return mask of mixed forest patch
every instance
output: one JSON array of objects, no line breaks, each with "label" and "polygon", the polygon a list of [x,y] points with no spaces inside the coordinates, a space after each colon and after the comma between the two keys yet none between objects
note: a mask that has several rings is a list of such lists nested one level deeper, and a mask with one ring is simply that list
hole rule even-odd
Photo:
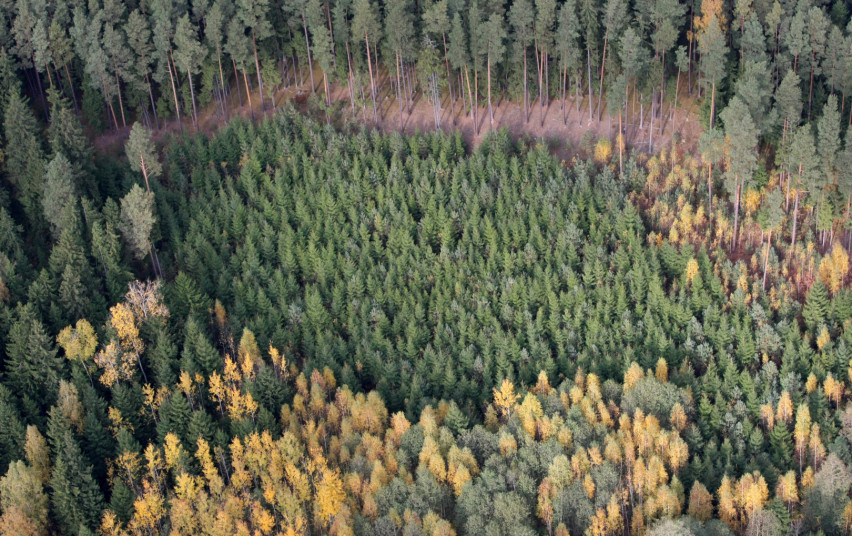
[{"label": "mixed forest patch", "polygon": [[319,535],[852,536],[852,299],[848,253],[852,248],[852,25],[846,0],[514,0],[506,4],[481,0],[127,0],[0,1],[0,536]]},{"label": "mixed forest patch", "polygon": [[[848,259],[840,237],[820,245],[804,203],[798,250],[787,245],[793,222],[763,223],[784,202],[777,187],[746,206],[735,248],[729,203],[708,196],[704,166],[675,149],[649,158],[633,153],[621,162],[603,139],[588,160],[560,161],[539,144],[514,143],[506,131],[491,135],[469,155],[460,134],[388,135],[366,130],[348,135],[287,108],[259,124],[234,119],[215,135],[176,136],[160,155],[148,131],[135,125],[127,145],[128,164],[87,155],[77,119],[51,123],[44,187],[29,205],[23,188],[3,206],[2,385],[0,389],[0,463],[8,468],[0,483],[3,533],[131,534],[135,533],[532,534],[710,534],[797,530],[841,534],[849,528],[852,409],[845,409],[850,363]],[[21,147],[42,150],[31,111],[22,107]],[[71,164],[56,147],[80,156]],[[19,220],[45,233],[24,232]],[[6,111],[24,103],[12,98]]]}]

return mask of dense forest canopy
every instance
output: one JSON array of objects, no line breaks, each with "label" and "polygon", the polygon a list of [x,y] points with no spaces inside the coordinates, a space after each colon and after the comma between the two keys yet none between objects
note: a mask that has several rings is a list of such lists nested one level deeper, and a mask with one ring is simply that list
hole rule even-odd
[{"label": "dense forest canopy", "polygon": [[[0,1],[0,535],[429,535],[852,535],[852,293],[849,274],[852,185],[852,28],[846,1],[517,0],[513,2],[368,0],[134,2]],[[518,102],[526,124],[612,122],[610,135],[587,133],[577,145],[500,130],[504,101]],[[405,135],[393,132],[421,106],[434,114],[434,131]],[[465,119],[484,130],[471,146],[453,125]],[[284,103],[288,88],[311,95],[303,106]],[[677,107],[686,100],[701,110],[691,117]],[[690,139],[685,122],[703,125]]]}]

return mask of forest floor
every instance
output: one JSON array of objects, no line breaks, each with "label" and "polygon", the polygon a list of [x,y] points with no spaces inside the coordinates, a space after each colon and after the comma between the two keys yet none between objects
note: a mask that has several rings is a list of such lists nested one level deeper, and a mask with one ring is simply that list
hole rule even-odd
[{"label": "forest floor", "polygon": [[[605,97],[602,104],[604,109],[599,115],[596,109],[597,95],[592,102],[593,109],[590,114],[588,97],[581,96],[579,102],[570,96],[565,101],[564,119],[561,99],[550,100],[541,110],[534,86],[530,85],[529,121],[525,121],[522,102],[504,99],[494,100],[494,129],[507,128],[512,138],[542,139],[553,153],[567,161],[576,156],[587,156],[581,147],[583,138],[589,132],[593,142],[604,137],[614,142],[618,127],[618,118],[607,114]],[[629,101],[627,114],[631,120],[624,122],[627,149],[651,152],[669,144],[676,132],[683,151],[695,151],[702,128],[698,119],[698,102],[694,95],[690,96],[681,80],[677,106],[672,117],[673,102],[670,93],[666,98],[661,126],[659,116],[654,118],[653,146],[649,146],[650,118],[647,102],[643,107],[637,99]],[[378,129],[384,132],[399,131],[406,134],[435,130],[435,113],[432,105],[421,92],[416,93],[409,110],[403,107],[401,129],[398,103],[389,78],[382,76],[378,89]],[[478,146],[490,131],[487,100],[480,100],[477,120],[479,127],[477,133],[469,104],[466,111],[461,98],[453,104],[444,90],[440,116],[442,131],[460,130],[470,149]],[[356,107],[354,115],[346,86],[332,86],[332,122],[373,125],[371,104],[368,97],[365,108]],[[299,109],[308,110],[307,99],[310,94],[310,82],[301,85],[278,89],[273,107],[266,97],[263,114],[272,114],[289,100]],[[116,130],[109,130],[95,138],[95,147],[99,152],[121,154],[130,126]],[[211,134],[223,125],[223,119],[215,102],[199,111],[199,130]],[[251,112],[243,86],[240,96],[233,85],[228,98],[228,116],[251,117]],[[180,131],[180,124],[172,120],[161,124],[156,136],[160,138]],[[252,102],[256,119],[261,116],[259,91],[253,87]],[[191,116],[183,115],[183,131],[194,132]],[[322,91],[319,82],[316,90]]]}]

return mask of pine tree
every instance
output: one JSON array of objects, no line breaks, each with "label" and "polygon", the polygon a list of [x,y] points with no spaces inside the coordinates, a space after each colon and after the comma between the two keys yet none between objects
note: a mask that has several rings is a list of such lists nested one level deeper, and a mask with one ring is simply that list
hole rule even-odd
[{"label": "pine tree", "polygon": [[204,37],[208,45],[216,55],[219,76],[217,84],[219,99],[225,120],[227,120],[229,112],[226,99],[228,82],[224,75],[224,71],[222,65],[222,59],[225,31],[225,18],[226,14],[221,1],[215,1],[206,14],[204,28]]},{"label": "pine tree", "polygon": [[479,26],[480,32],[477,38],[480,42],[480,46],[479,51],[486,57],[487,81],[487,89],[489,112],[489,121],[490,129],[493,130],[492,86],[491,79],[492,68],[496,68],[502,61],[505,50],[503,42],[506,36],[502,14],[493,13],[483,24]]},{"label": "pine tree", "polygon": [[787,186],[789,195],[790,181],[795,186],[795,198],[793,218],[793,226],[791,238],[791,248],[795,249],[797,237],[798,213],[800,197],[803,189],[809,190],[815,180],[819,164],[816,152],[813,134],[809,123],[800,128],[794,133],[787,158],[787,165],[790,175]]},{"label": "pine tree", "polygon": [[[581,67],[581,51],[578,41],[580,29],[576,13],[576,0],[568,0],[559,7],[558,24],[555,39],[555,50],[559,52],[562,76],[562,102],[563,124],[567,123],[565,96],[569,92],[568,83],[569,72],[577,78],[577,74]],[[578,115],[579,117],[579,101],[577,93],[575,97]],[[579,90],[579,79],[576,84],[578,94]]]},{"label": "pine tree", "polygon": [[[311,42],[313,46],[313,55],[323,72],[323,80],[325,95],[326,110],[331,104],[331,99],[328,79],[333,70],[334,58],[334,45],[328,24],[325,11],[323,6],[319,0],[309,0],[307,4],[306,17],[312,38]],[[328,113],[326,113],[327,121],[329,121]]]},{"label": "pine tree", "polygon": [[[152,251],[150,237],[153,226],[156,220],[153,211],[153,193],[142,190],[138,185],[134,184],[131,189],[121,202],[121,231],[137,258],[142,259],[147,254]],[[153,254],[152,255],[152,263],[154,263]]]},{"label": "pine tree", "polygon": [[554,46],[554,32],[556,20],[556,2],[552,0],[535,0],[534,42],[537,55],[539,95],[540,123],[544,125],[544,108],[549,105],[549,59]]},{"label": "pine tree", "polygon": [[725,41],[725,37],[719,22],[714,13],[704,31],[698,38],[701,61],[700,67],[706,81],[710,85],[711,95],[710,127],[712,131],[715,123],[715,108],[716,86],[724,80],[726,72],[725,64],[728,50]]},{"label": "pine tree", "polygon": [[355,0],[353,7],[352,33],[356,43],[364,42],[366,50],[368,68],[370,79],[370,86],[373,109],[374,122],[378,124],[378,117],[376,99],[376,91],[375,76],[373,70],[373,55],[370,48],[378,46],[376,42],[380,32],[379,19],[375,5],[369,0]]},{"label": "pine tree", "polygon": [[782,143],[786,140],[787,132],[792,128],[797,127],[801,118],[802,100],[800,84],[801,80],[794,70],[789,70],[783,78],[775,91],[775,95],[776,109],[780,111],[782,122]]},{"label": "pine tree", "polygon": [[405,58],[412,54],[411,44],[416,41],[413,21],[410,15],[411,9],[406,0],[390,0],[386,3],[385,26],[385,43],[393,54],[396,68],[396,86],[399,109],[399,121],[400,129],[403,129],[402,113],[403,109],[403,84],[400,71],[405,67]]},{"label": "pine tree", "polygon": [[269,3],[268,0],[238,0],[237,5],[237,15],[244,26],[250,31],[251,37],[251,42],[254,52],[254,57],[260,93],[261,111],[264,109],[263,88],[263,84],[258,56],[258,41],[262,41],[271,35],[272,28],[268,20]]},{"label": "pine tree", "polygon": [[529,121],[528,74],[528,49],[530,41],[532,37],[534,14],[532,4],[529,0],[518,0],[513,2],[509,12],[508,17],[513,39],[511,41],[517,49],[517,54],[523,58],[523,66],[522,82],[524,91],[523,98],[524,114],[525,122]]},{"label": "pine tree", "polygon": [[732,249],[736,251],[738,240],[739,213],[742,193],[751,181],[757,165],[757,154],[756,149],[758,138],[758,131],[755,126],[748,108],[738,97],[734,97],[720,115],[724,123],[726,135],[729,141],[728,148],[729,164],[727,172],[728,179],[726,183],[730,194],[734,197],[734,221],[733,226]]},{"label": "pine tree", "polygon": [[820,207],[825,200],[826,189],[834,187],[838,183],[839,170],[837,166],[841,147],[841,120],[836,96],[830,94],[823,109],[823,114],[817,122],[817,147],[820,163],[820,177],[819,181],[820,191]]},{"label": "pine tree", "polygon": [[145,180],[147,192],[151,192],[150,181],[158,177],[162,172],[162,165],[160,164],[155,145],[151,138],[151,132],[136,121],[132,127],[129,138],[125,146],[127,157],[131,167],[134,171],[138,171],[142,173]]},{"label": "pine tree", "polygon": [[[627,21],[627,3],[623,0],[607,0],[604,12],[604,26],[605,30],[603,47],[601,61],[601,69],[599,79],[598,105],[598,119],[600,119],[602,112],[601,105],[604,81],[606,73],[606,58],[609,40],[611,39],[616,40],[620,35],[623,27]],[[620,89],[617,83],[615,89]],[[611,111],[617,108],[610,108]]]},{"label": "pine tree", "polygon": [[[177,66],[186,73],[190,89],[193,109],[193,118],[196,131],[198,128],[198,118],[193,81],[193,73],[199,69],[206,55],[206,51],[198,41],[197,32],[190,21],[189,16],[185,15],[178,20],[175,32],[174,41],[175,45],[174,60]],[[262,84],[261,86],[261,102],[263,102]],[[260,72],[258,66],[258,77],[260,80]]]},{"label": "pine tree", "polygon": [[[138,90],[147,92],[156,128],[159,129],[159,120],[154,99],[153,87],[151,82],[152,68],[154,61],[154,50],[151,31],[148,19],[136,8],[128,16],[123,28],[124,32],[127,37],[127,46],[132,52],[132,63],[128,68],[128,77],[132,79],[134,84]],[[143,109],[143,112],[147,119],[147,112]],[[150,126],[150,118],[147,122]]]}]

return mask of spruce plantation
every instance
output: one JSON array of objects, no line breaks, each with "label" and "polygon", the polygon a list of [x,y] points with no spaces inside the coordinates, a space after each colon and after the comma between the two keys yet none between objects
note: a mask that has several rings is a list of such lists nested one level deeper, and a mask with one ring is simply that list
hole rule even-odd
[{"label": "spruce plantation", "polygon": [[0,536],[852,536],[852,25],[846,0],[476,0],[0,0]]}]

